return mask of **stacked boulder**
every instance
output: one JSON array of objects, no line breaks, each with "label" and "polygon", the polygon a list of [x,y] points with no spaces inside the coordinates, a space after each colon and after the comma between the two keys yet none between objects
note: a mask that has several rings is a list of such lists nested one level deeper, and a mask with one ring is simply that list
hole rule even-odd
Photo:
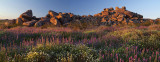
[{"label": "stacked boulder", "polygon": [[59,26],[64,24],[70,22],[72,18],[70,18],[74,15],[70,13],[58,13],[51,10],[49,10],[48,14],[44,17],[42,17],[39,21],[35,23],[35,26],[40,27],[38,26],[42,26],[46,24],[51,24],[52,25]]},{"label": "stacked boulder", "polygon": [[33,25],[38,21],[35,16],[33,16],[32,10],[27,10],[27,11],[20,15],[18,19],[17,17],[16,24],[19,25],[31,26],[35,26]]},{"label": "stacked boulder", "polygon": [[21,25],[25,22],[33,21],[32,20],[32,15],[33,17],[32,10],[29,10],[25,12],[18,17],[20,18],[17,18],[16,23],[16,24]]},{"label": "stacked boulder", "polygon": [[140,20],[143,19],[143,16],[139,14],[131,12],[131,11],[126,10],[126,7],[121,7],[123,8],[116,7],[115,10],[112,8],[105,8],[104,11],[103,11],[100,13],[93,15],[95,16],[102,17],[101,23],[102,21],[102,23],[113,24],[121,24],[124,23],[122,24],[135,23],[140,23]]}]

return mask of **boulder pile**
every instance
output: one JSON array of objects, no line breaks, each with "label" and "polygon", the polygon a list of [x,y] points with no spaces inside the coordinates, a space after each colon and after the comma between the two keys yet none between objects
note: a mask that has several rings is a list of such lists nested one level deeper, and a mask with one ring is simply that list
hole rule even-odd
[{"label": "boulder pile", "polygon": [[131,11],[126,10],[126,7],[121,7],[123,8],[116,7],[114,11],[114,8],[105,8],[104,11],[103,11],[100,13],[93,15],[95,16],[102,17],[102,18],[101,22],[104,23],[113,25],[114,24],[121,24],[124,23],[122,24],[136,23],[140,23],[140,20],[144,19],[143,18],[143,16],[139,14],[131,12]]},{"label": "boulder pile", "polygon": [[68,23],[72,22],[83,21],[83,23],[90,22],[94,22],[98,23],[95,25],[112,25],[127,24],[138,23],[142,23],[144,20],[142,15],[132,12],[127,10],[126,7],[121,7],[123,8],[116,7],[115,9],[113,8],[106,8],[100,13],[93,15],[94,16],[90,15],[86,16],[86,15],[81,16],[79,15],[75,15],[71,13],[64,13],[58,12],[60,13],[54,12],[56,11],[49,10],[47,15],[45,17],[37,18],[34,16],[33,15],[32,10],[28,10],[19,16],[16,20],[4,23],[7,25],[13,24],[22,25],[30,27],[34,26],[39,27],[47,24],[48,25],[61,26],[68,25]]}]

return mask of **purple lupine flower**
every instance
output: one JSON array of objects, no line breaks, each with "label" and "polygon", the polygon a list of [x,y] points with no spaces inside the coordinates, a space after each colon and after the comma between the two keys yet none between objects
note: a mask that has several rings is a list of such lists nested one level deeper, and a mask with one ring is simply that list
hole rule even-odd
[{"label": "purple lupine flower", "polygon": [[120,57],[120,62],[122,62],[122,59]]},{"label": "purple lupine flower", "polygon": [[118,62],[118,54],[116,54],[117,62]]},{"label": "purple lupine flower", "polygon": [[151,62],[152,57],[150,56],[149,58],[150,62]]},{"label": "purple lupine flower", "polygon": [[140,59],[140,58],[138,58],[138,62],[142,61]]},{"label": "purple lupine flower", "polygon": [[103,60],[104,59],[104,55],[102,55]]},{"label": "purple lupine flower", "polygon": [[143,62],[145,62],[145,60],[147,59],[143,58]]},{"label": "purple lupine flower", "polygon": [[156,50],[156,57],[159,53],[158,50],[157,52]]},{"label": "purple lupine flower", "polygon": [[128,47],[126,47],[127,52],[128,51]]},{"label": "purple lupine flower", "polygon": [[149,49],[147,49],[147,54],[149,51]]},{"label": "purple lupine flower", "polygon": [[133,57],[136,59],[137,59],[137,54]]},{"label": "purple lupine flower", "polygon": [[112,53],[110,54],[111,56],[112,58]]},{"label": "purple lupine flower", "polygon": [[153,58],[154,53],[153,51],[152,56]]},{"label": "purple lupine flower", "polygon": [[136,54],[135,49],[134,50],[134,54]]},{"label": "purple lupine flower", "polygon": [[138,48],[138,46],[136,46],[136,51]]},{"label": "purple lupine flower", "polygon": [[124,60],[121,61],[124,62]]}]

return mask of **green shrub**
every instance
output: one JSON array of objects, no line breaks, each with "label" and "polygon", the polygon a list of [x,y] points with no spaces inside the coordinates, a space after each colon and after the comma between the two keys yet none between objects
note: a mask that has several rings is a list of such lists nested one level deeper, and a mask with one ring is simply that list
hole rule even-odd
[{"label": "green shrub", "polygon": [[46,53],[42,52],[29,52],[26,57],[27,58],[25,58],[27,62],[44,62],[47,61],[45,62],[49,61],[50,56]]},{"label": "green shrub", "polygon": [[109,34],[116,36],[120,36],[124,41],[132,41],[141,39],[143,36],[142,32],[143,33],[141,30],[135,29],[124,29],[126,30],[115,31]]},{"label": "green shrub", "polygon": [[[67,61],[74,62],[86,62],[84,61],[91,62],[96,62],[98,59],[98,55],[95,53],[97,52],[84,45],[80,44],[76,45],[66,44],[61,44],[59,45],[49,45],[43,46],[45,45],[40,45],[35,48],[33,48],[33,50],[29,53],[28,54],[26,58],[26,59],[31,60],[36,60],[41,61],[42,57],[44,60],[47,60],[55,62],[57,61],[62,62],[62,61],[67,62]],[[42,51],[43,53],[43,54],[41,53]]]}]

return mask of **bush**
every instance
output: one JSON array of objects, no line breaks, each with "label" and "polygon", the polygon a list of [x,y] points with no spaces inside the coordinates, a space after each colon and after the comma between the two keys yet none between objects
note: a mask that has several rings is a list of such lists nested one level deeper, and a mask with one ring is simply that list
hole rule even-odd
[{"label": "bush", "polygon": [[49,62],[51,61],[55,62],[59,61],[60,62],[68,62],[66,61],[73,62],[86,62],[84,61],[91,62],[96,62],[98,60],[98,56],[94,50],[89,48],[89,47],[86,46],[81,44],[76,45],[66,44],[62,44],[58,45],[45,45],[47,46],[42,45],[38,46],[35,48],[33,48],[33,50],[29,52],[26,58],[28,60],[32,60],[39,61],[41,62],[43,57],[43,60],[48,60],[49,58]]},{"label": "bush", "polygon": [[50,57],[47,53],[41,52],[29,52],[26,57],[27,58],[25,58],[27,62],[43,62],[47,61],[48,62]]},{"label": "bush", "polygon": [[124,29],[126,30],[115,31],[111,33],[111,35],[118,36],[119,36],[125,41],[132,41],[140,39],[144,36],[143,35],[142,33],[144,33],[140,30],[134,29]]}]

